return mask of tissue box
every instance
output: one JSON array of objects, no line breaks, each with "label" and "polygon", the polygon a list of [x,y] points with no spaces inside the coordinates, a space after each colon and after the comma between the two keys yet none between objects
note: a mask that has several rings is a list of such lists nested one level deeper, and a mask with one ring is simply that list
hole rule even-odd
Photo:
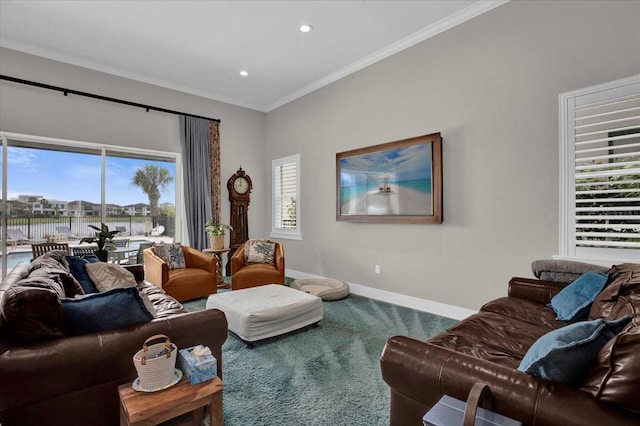
[{"label": "tissue box", "polygon": [[190,384],[193,385],[215,378],[217,375],[217,360],[213,355],[209,355],[205,358],[197,362],[191,354],[191,350],[196,346],[191,347],[179,350],[177,362],[179,367],[188,379]]}]

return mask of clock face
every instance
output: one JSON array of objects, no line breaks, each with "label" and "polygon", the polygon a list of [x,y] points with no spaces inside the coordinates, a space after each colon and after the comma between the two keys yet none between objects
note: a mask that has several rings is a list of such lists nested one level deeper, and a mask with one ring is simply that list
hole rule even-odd
[{"label": "clock face", "polygon": [[240,194],[245,194],[249,189],[249,185],[248,181],[244,178],[242,177],[238,177],[233,183],[233,187],[236,192]]}]

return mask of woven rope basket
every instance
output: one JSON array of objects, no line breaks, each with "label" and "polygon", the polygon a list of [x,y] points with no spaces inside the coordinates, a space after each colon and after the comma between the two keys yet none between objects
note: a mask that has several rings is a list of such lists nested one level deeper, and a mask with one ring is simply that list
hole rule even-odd
[{"label": "woven rope basket", "polygon": [[[167,385],[173,380],[175,373],[175,366],[176,362],[177,348],[166,335],[159,334],[152,336],[145,340],[142,349],[133,356],[133,361],[140,380],[140,386],[145,389],[156,389],[161,388]],[[158,339],[164,339],[164,342],[151,345],[148,343]]]}]

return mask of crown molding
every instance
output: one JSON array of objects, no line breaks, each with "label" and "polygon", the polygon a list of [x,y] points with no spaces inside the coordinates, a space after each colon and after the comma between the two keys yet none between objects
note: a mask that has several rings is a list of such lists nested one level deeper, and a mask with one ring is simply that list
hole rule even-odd
[{"label": "crown molding", "polygon": [[336,81],[364,68],[443,32],[502,5],[509,2],[511,0],[492,0],[488,1],[478,1],[464,9],[437,22],[413,33],[402,39],[349,65],[293,92],[273,102],[268,104],[264,107],[266,112],[271,111],[290,102]]},{"label": "crown molding", "polygon": [[317,80],[268,104],[257,104],[181,84],[125,69],[109,66],[105,64],[57,51],[53,51],[36,46],[19,42],[3,37],[0,46],[57,61],[161,87],[225,103],[266,113],[319,89],[364,68],[465,22],[504,4],[511,0],[480,0],[460,11],[409,35],[401,40],[371,54]]},{"label": "crown molding", "polygon": [[71,55],[57,51],[53,51],[36,46],[19,42],[3,37],[1,47],[18,51],[56,61],[136,81],[205,98],[212,100],[229,104],[262,112],[266,112],[265,107],[266,106],[247,102],[239,99],[229,97],[213,92],[198,89],[166,80],[160,79],[141,73],[116,67],[112,67],[102,63]]}]

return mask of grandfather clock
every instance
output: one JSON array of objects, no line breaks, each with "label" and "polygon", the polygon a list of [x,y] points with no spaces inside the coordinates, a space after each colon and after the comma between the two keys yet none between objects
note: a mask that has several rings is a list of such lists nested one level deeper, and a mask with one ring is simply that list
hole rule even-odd
[{"label": "grandfather clock", "polygon": [[[248,220],[248,209],[250,201],[250,195],[252,187],[252,183],[250,178],[241,167],[228,179],[227,186],[229,192],[230,210],[230,224],[232,228],[230,239],[230,246],[229,257],[233,256],[237,249],[249,239]],[[226,275],[231,276],[231,263],[229,260],[226,267]]]}]

